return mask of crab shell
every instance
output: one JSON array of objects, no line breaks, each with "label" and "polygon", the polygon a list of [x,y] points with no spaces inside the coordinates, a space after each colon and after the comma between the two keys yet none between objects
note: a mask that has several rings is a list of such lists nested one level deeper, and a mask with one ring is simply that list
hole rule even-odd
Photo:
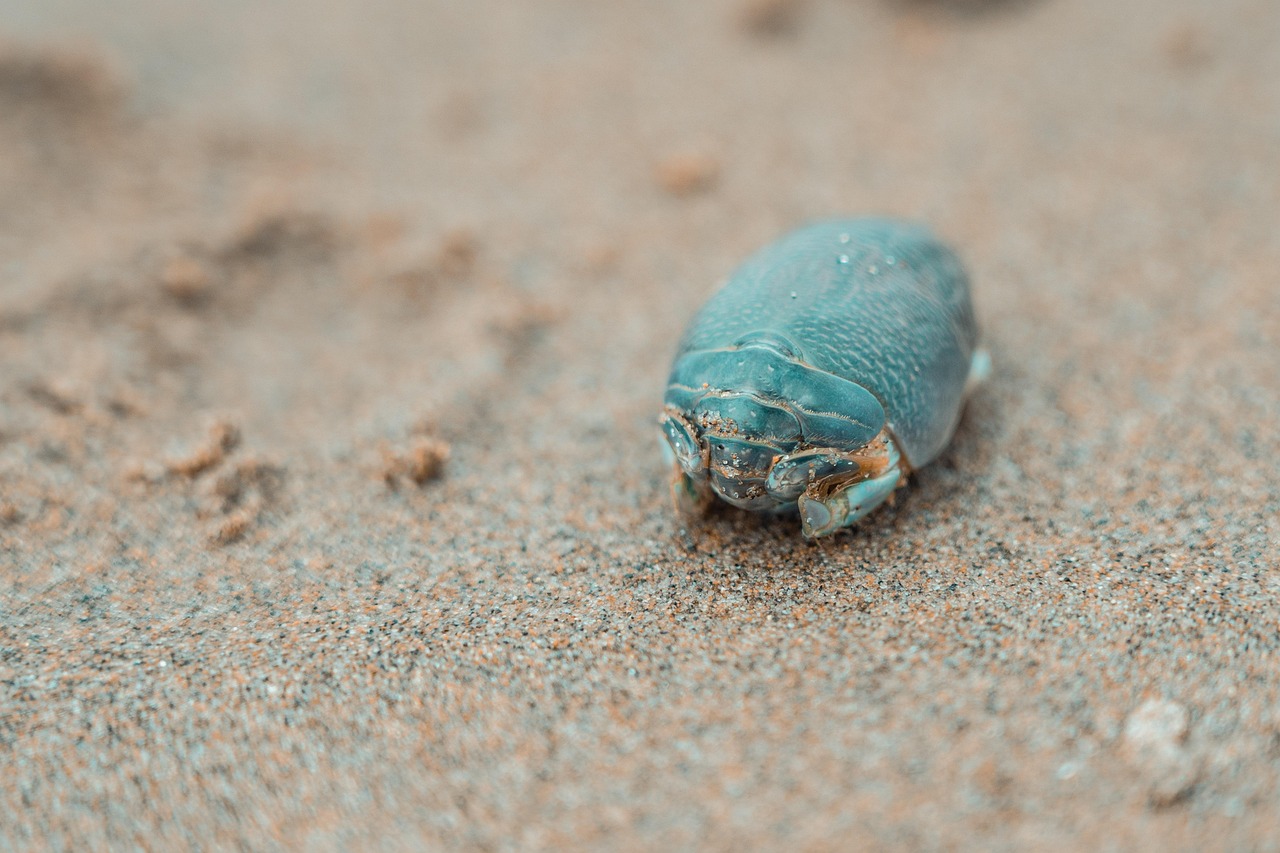
[{"label": "crab shell", "polygon": [[748,259],[696,314],[680,342],[666,389],[661,426],[686,492],[711,492],[735,506],[759,511],[793,508],[802,495],[828,494],[843,485],[884,474],[893,465],[902,475],[933,460],[949,443],[959,419],[967,387],[982,357],[976,354],[977,334],[967,277],[957,257],[924,227],[883,218],[823,221],[790,233]]}]

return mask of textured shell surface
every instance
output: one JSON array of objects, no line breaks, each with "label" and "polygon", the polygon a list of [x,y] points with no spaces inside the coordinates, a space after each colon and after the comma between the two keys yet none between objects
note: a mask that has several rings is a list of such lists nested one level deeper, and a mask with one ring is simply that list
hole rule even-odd
[{"label": "textured shell surface", "polygon": [[[966,276],[958,258],[923,226],[889,219],[847,219],[818,222],[795,231],[751,256],[707,302],[690,324],[679,345],[666,396],[667,405],[688,410],[693,395],[741,382],[753,363],[742,355],[754,347],[776,355],[765,369],[780,376],[762,397],[776,396],[783,410],[807,394],[803,408],[813,412],[843,412],[866,428],[849,432],[846,444],[863,444],[886,425],[912,469],[930,462],[947,445],[958,421],[978,336]],[[833,443],[808,434],[806,424],[781,449]],[[863,388],[883,409],[883,424],[874,423],[875,407],[869,398],[857,397]],[[839,380],[858,394],[824,390],[822,384]],[[784,378],[789,365],[805,372]],[[750,439],[754,425],[744,421],[742,429]]]}]

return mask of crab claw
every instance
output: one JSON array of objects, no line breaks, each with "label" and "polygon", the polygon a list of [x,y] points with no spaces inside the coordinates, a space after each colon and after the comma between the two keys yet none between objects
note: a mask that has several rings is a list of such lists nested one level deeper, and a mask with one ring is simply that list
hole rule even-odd
[{"label": "crab claw", "polygon": [[838,489],[825,498],[803,494],[797,499],[804,537],[811,539],[826,536],[855,523],[883,503],[896,489],[902,478],[897,467],[878,477],[857,482]]},{"label": "crab claw", "polygon": [[[826,536],[855,523],[886,501],[899,485],[905,482],[906,466],[892,436],[885,432],[873,445],[863,449],[863,454],[870,450],[873,455],[843,457],[815,454],[817,462],[811,464],[807,455],[797,454],[795,458],[806,468],[813,464],[814,473],[803,492],[796,498],[804,535],[811,539]],[[851,467],[860,459],[864,464],[853,469],[851,477]]]}]

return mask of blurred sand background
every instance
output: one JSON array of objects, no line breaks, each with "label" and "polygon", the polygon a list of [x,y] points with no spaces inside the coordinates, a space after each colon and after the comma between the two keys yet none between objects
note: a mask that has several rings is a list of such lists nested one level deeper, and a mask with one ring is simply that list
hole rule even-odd
[{"label": "blurred sand background", "polygon": [[[934,0],[547,0],[5,1],[0,12],[0,847],[489,849],[1280,849],[1280,286],[1280,8],[1271,0]],[[654,424],[662,386],[680,328],[714,285],[751,250],[811,217],[878,212],[927,220],[966,257],[995,373],[972,403],[952,450],[862,528],[815,546],[800,539],[797,523],[722,510],[693,525],[672,516]]]}]

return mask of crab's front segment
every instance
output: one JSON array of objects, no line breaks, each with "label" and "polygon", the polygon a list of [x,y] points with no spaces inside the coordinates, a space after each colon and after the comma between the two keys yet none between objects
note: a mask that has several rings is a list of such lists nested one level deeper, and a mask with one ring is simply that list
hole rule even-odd
[{"label": "crab's front segment", "polygon": [[[726,349],[693,352],[676,362],[660,422],[673,466],[672,492],[678,505],[687,510],[697,508],[714,494],[733,505],[748,510],[799,510],[805,536],[812,538],[827,535],[852,524],[886,500],[906,476],[906,466],[886,426],[886,413],[877,399],[862,386],[805,364],[790,341],[775,334],[755,334]],[[702,378],[697,385],[679,382],[681,376]]]}]

